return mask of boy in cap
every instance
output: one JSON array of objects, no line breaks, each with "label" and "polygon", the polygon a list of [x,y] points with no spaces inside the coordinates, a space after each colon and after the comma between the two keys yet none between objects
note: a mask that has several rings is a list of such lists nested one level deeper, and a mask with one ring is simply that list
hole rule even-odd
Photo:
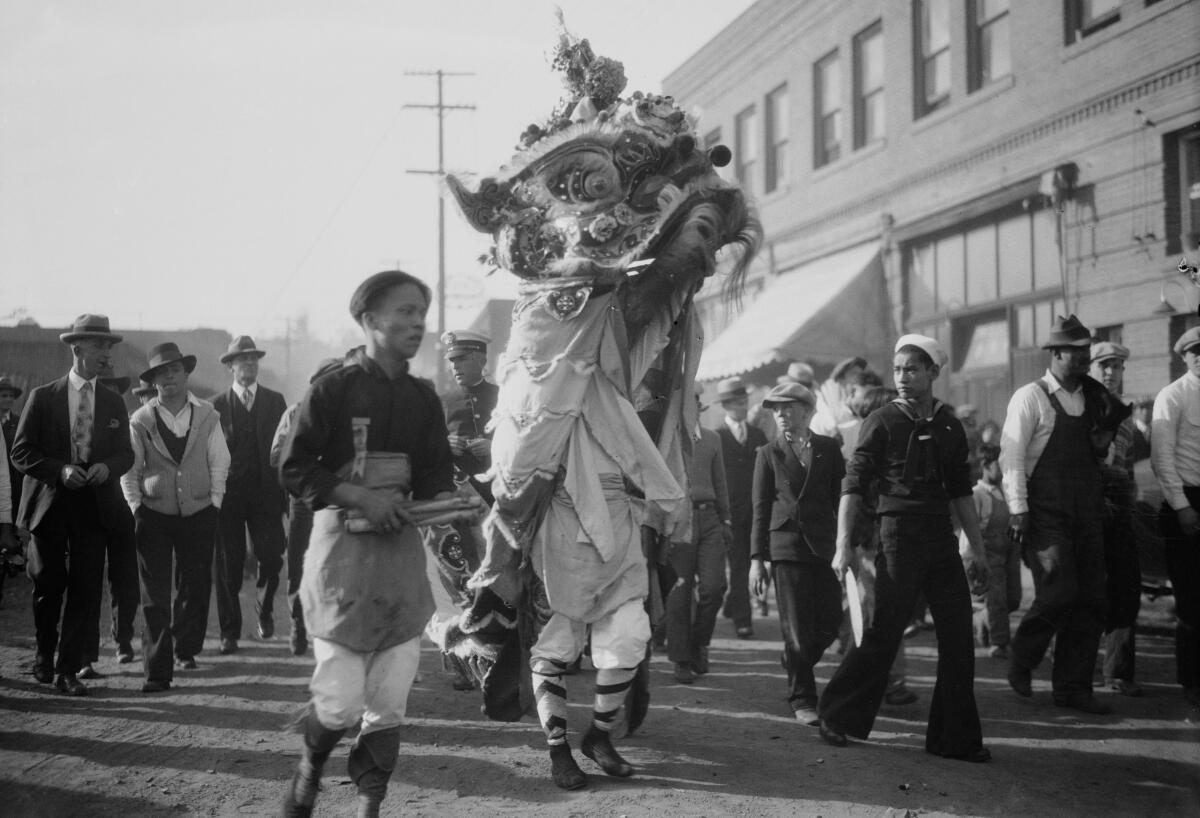
[{"label": "boy in cap", "polygon": [[1151,462],[1163,490],[1164,500],[1158,519],[1166,550],[1168,573],[1175,593],[1177,682],[1182,685],[1186,699],[1194,708],[1200,708],[1200,327],[1184,332],[1174,346],[1174,352],[1182,357],[1188,367],[1185,373],[1158,393],[1152,413]]},{"label": "boy in cap", "polygon": [[[1141,585],[1140,564],[1133,526],[1133,511],[1138,489],[1134,477],[1134,423],[1131,415],[1120,422],[1107,454],[1100,464],[1104,496],[1102,530],[1106,575],[1107,608],[1103,640],[1105,657],[1103,666],[1105,685],[1124,696],[1140,696],[1142,691],[1135,679],[1136,655],[1135,626],[1140,607]],[[1090,376],[1102,384],[1114,398],[1121,398],[1125,365],[1130,355],[1129,349],[1115,342],[1103,341],[1091,345]]]},{"label": "boy in cap", "polygon": [[757,449],[753,481],[753,525],[750,579],[757,593],[764,593],[767,577],[764,562],[770,563],[782,633],[789,689],[787,698],[797,722],[817,726],[817,692],[813,669],[837,636],[842,617],[841,591],[830,563],[834,553],[838,499],[846,466],[835,439],[812,433],[808,427],[816,407],[815,394],[800,383],[785,383],[775,386],[762,401],[763,407],[773,413],[781,433],[774,442]]},{"label": "boy in cap", "polygon": [[454,460],[456,482],[468,481],[490,506],[494,500],[488,481],[476,479],[491,468],[491,432],[488,425],[497,402],[499,387],[484,377],[489,339],[481,334],[463,330],[445,332],[441,338],[456,387],[442,396],[447,425],[449,444]]},{"label": "boy in cap", "polygon": [[188,377],[196,365],[196,356],[183,354],[175,343],[167,342],[151,348],[147,368],[139,378],[156,386],[157,396],[135,411],[129,422],[135,463],[121,481],[125,498],[134,514],[144,625],[142,637],[144,676],[143,693],[167,691],[172,685],[174,668],[189,670],[196,668],[195,656],[201,652],[207,625],[212,579],[213,552],[230,459],[217,412],[211,404],[196,397],[188,388]]},{"label": "boy in cap", "polygon": [[447,498],[453,495],[452,462],[441,404],[430,383],[409,374],[409,362],[422,343],[431,292],[421,280],[400,270],[377,273],[360,284],[350,300],[350,312],[364,335],[365,345],[348,354],[343,366],[315,380],[304,395],[282,454],[280,474],[288,491],[306,501],[315,512],[300,590],[303,612],[316,663],[310,685],[312,705],[303,722],[304,753],[284,796],[284,816],[311,816],[325,762],[347,729],[362,724],[349,756],[347,769],[358,790],[359,816],[377,816],[397,757],[409,692],[420,661],[420,636],[434,609],[420,533],[408,520],[403,504],[409,496],[422,500]]},{"label": "boy in cap", "polygon": [[[888,675],[918,594],[923,592],[933,615],[939,652],[936,682],[931,702],[924,749],[931,754],[974,762],[987,762],[992,756],[982,743],[982,732],[974,692],[974,653],[970,589],[980,594],[986,586],[987,568],[969,480],[968,449],[964,428],[947,406],[933,397],[933,384],[947,359],[937,340],[921,335],[903,335],[896,343],[892,371],[900,397],[867,417],[842,487],[833,571],[841,577],[852,562],[853,535],[864,511],[863,494],[877,486],[880,538],[874,619],[858,646],[851,647],[822,695],[819,705],[821,737],[833,746],[845,746],[847,734],[864,740],[869,734],[888,685]],[[960,522],[971,548],[961,559],[951,514]]]},{"label": "boy in cap", "polygon": [[724,420],[716,431],[719,436],[729,500],[730,540],[727,553],[729,576],[729,590],[724,603],[725,616],[733,620],[738,638],[748,639],[753,636],[752,610],[749,595],[749,579],[753,509],[752,485],[757,448],[767,444],[767,437],[760,428],[748,420],[748,389],[740,378],[734,377],[718,381],[717,397],[725,413]]},{"label": "boy in cap", "polygon": [[99,374],[109,368],[112,347],[123,339],[110,331],[108,316],[88,314],[78,317],[70,331],[60,335],[60,340],[71,347],[72,367],[65,377],[33,390],[24,408],[12,450],[13,462],[25,475],[17,525],[30,531],[29,574],[34,582],[33,606],[38,645],[33,675],[41,683],[54,681],[58,690],[74,697],[88,692],[76,674],[85,663],[90,618],[99,617],[105,543],[118,523],[122,501],[118,481],[133,463],[127,411],[119,395],[98,385]]},{"label": "boy in cap", "polygon": [[1051,356],[1045,376],[1018,389],[1010,400],[1002,433],[1000,462],[1010,513],[1010,536],[1023,547],[1023,555],[1033,574],[1035,598],[1013,637],[1008,682],[1018,696],[1032,697],[1031,677],[1053,638],[1055,643],[1052,680],[1054,705],[1097,715],[1109,713],[1111,708],[1094,697],[1092,680],[1107,604],[1102,526],[1103,488],[1100,466],[1116,427],[1129,411],[1087,374],[1090,357],[1091,333],[1075,316],[1057,317],[1043,346]]}]

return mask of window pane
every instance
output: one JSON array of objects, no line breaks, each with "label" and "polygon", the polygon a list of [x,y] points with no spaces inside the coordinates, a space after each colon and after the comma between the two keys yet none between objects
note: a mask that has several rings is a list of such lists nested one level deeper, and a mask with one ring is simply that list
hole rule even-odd
[{"label": "window pane", "polygon": [[1009,331],[1007,319],[977,324],[972,330],[970,339],[960,369],[966,370],[997,366],[1006,366],[1009,362],[1008,358],[1009,344]]},{"label": "window pane", "polygon": [[934,311],[934,274],[932,244],[922,244],[913,246],[911,251],[909,273],[907,279],[907,297],[909,313],[913,315],[926,315]]},{"label": "window pane", "polygon": [[840,76],[836,56],[825,59],[819,66],[821,78],[820,86],[822,107],[825,111],[836,109],[839,105],[841,93],[840,88]]},{"label": "window pane", "polygon": [[1051,208],[1033,213],[1034,285],[1035,289],[1054,287],[1061,288],[1060,257],[1056,234],[1056,213]]},{"label": "window pane", "polygon": [[948,49],[926,61],[924,81],[925,93],[925,100],[927,104],[932,104],[949,94],[950,86],[950,55]]},{"label": "window pane", "polygon": [[939,239],[936,243],[937,289],[938,309],[959,309],[965,304],[964,270],[964,243],[962,235],[951,235]]},{"label": "window pane", "polygon": [[1120,7],[1121,0],[1079,0],[1081,7],[1081,14],[1082,22],[1085,27],[1096,21],[1097,19],[1110,13],[1118,11]]},{"label": "window pane", "polygon": [[1019,348],[1035,346],[1034,315],[1034,309],[1032,305],[1026,305],[1016,309],[1015,313],[1016,319],[1016,346]]},{"label": "window pane", "polygon": [[883,41],[881,33],[876,33],[862,40],[861,49],[862,66],[861,64],[863,88],[864,93],[883,87],[884,83],[883,62]]},{"label": "window pane", "polygon": [[1008,15],[989,25],[981,31],[980,42],[981,53],[980,60],[983,81],[988,82],[1007,75],[1011,72]]},{"label": "window pane", "polygon": [[1040,344],[1045,339],[1049,337],[1049,333],[1054,319],[1054,309],[1053,302],[1041,302],[1035,305],[1034,312],[1034,325],[1035,344]]},{"label": "window pane", "polygon": [[978,12],[977,16],[978,22],[982,23],[992,19],[998,15],[1005,12],[1009,9],[1009,0],[977,0],[978,8]]},{"label": "window pane", "polygon": [[883,92],[879,91],[864,100],[864,136],[867,143],[880,139],[885,135],[885,96]]},{"label": "window pane", "polygon": [[950,40],[950,29],[949,0],[925,0],[923,7],[922,32],[922,41],[924,53],[929,55],[949,46]]},{"label": "window pane", "polygon": [[1031,253],[1031,232],[1029,216],[1020,216],[999,223],[998,228],[1000,295],[1005,296],[1029,292],[1032,288]]},{"label": "window pane", "polygon": [[988,225],[968,232],[966,236],[967,296],[967,304],[977,304],[996,299],[997,293],[997,284],[996,233],[994,225]]}]

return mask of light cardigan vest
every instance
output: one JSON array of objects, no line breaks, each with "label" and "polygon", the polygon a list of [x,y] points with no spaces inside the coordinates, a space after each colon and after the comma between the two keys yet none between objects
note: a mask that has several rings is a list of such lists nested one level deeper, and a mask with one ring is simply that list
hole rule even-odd
[{"label": "light cardigan vest", "polygon": [[208,457],[208,440],[219,420],[218,414],[210,403],[192,404],[192,418],[182,462],[177,464],[169,453],[156,424],[155,409],[149,406],[140,407],[130,419],[131,433],[137,437],[144,453],[145,462],[141,478],[142,502],[147,508],[166,515],[189,516],[211,505],[211,481]]}]

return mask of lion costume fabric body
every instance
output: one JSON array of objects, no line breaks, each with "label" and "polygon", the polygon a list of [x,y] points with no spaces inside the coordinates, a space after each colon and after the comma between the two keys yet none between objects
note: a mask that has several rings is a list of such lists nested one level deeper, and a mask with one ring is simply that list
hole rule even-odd
[{"label": "lion costume fabric body", "polygon": [[[469,222],[496,240],[487,261],[520,277],[511,335],[495,376],[501,392],[492,419],[495,506],[484,524],[485,554],[472,582],[478,601],[495,596],[522,610],[521,620],[540,627],[553,612],[590,624],[649,594],[646,543],[688,538],[691,514],[685,464],[697,420],[692,388],[702,342],[692,297],[716,268],[718,251],[734,244],[726,290],[736,291],[760,239],[760,228],[739,189],[718,177],[713,164],[728,162],[728,149],[699,150],[693,122],[667,97],[635,95],[621,100],[625,80],[620,64],[594,55],[588,43],[563,34],[554,63],[564,73],[568,92],[546,125],[529,127],[511,164],[473,187],[451,175],[446,182]],[[477,631],[485,617],[477,610],[464,618],[463,631]]]}]

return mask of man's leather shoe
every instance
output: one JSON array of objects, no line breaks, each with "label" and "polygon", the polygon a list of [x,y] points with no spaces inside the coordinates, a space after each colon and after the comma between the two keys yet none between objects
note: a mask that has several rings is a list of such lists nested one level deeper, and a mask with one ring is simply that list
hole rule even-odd
[{"label": "man's leather shoe", "polygon": [[835,747],[845,747],[848,743],[845,733],[835,727],[826,720],[821,719],[819,723],[819,732],[822,739],[827,743]]},{"label": "man's leather shoe", "polygon": [[675,681],[681,684],[693,684],[695,680],[695,674],[690,664],[685,662],[676,662],[673,674]]},{"label": "man's leather shoe", "polygon": [[178,657],[175,662],[175,667],[182,670],[193,670],[197,669],[197,663],[193,657]]},{"label": "man's leather shoe", "polygon": [[79,679],[85,679],[90,680],[100,678],[100,674],[96,671],[91,663],[85,663],[76,674]]},{"label": "man's leather shoe", "polygon": [[752,639],[754,636],[754,631],[752,626],[740,626],[742,627],[737,627],[735,632],[738,639]]},{"label": "man's leather shoe", "polygon": [[1142,696],[1143,691],[1141,686],[1136,681],[1123,679],[1114,678],[1110,679],[1106,682],[1110,689],[1122,695],[1132,697],[1138,697]]},{"label": "man's leather shoe", "polygon": [[1027,669],[1011,665],[1007,675],[1007,680],[1014,692],[1021,697],[1028,698],[1033,696],[1031,680],[1031,671]]},{"label": "man's leather shoe", "polygon": [[809,726],[817,726],[821,723],[815,707],[810,706],[799,706],[794,709],[793,716],[797,722]]},{"label": "man's leather shoe", "polygon": [[977,749],[961,755],[943,755],[942,757],[953,760],[957,760],[966,761],[972,763],[985,763],[991,761],[992,755],[987,747],[981,747]]},{"label": "man's leather shoe", "polygon": [[127,642],[119,645],[116,652],[116,657],[119,664],[128,664],[133,662],[134,658],[134,652],[131,644]]},{"label": "man's leather shoe", "polygon": [[907,687],[902,685],[894,690],[885,693],[884,701],[887,705],[894,706],[899,706],[908,705],[916,702],[920,698],[917,694]]},{"label": "man's leather shoe", "polygon": [[163,692],[169,690],[171,686],[171,682],[167,681],[153,680],[147,680],[143,685],[141,689],[143,693],[150,693]]},{"label": "man's leather shoe", "polygon": [[612,745],[609,733],[592,726],[584,737],[581,746],[581,752],[587,757],[599,765],[606,774],[616,777],[629,777],[633,775],[634,769],[618,752]]},{"label": "man's leather shoe", "polygon": [[54,674],[52,664],[42,660],[38,660],[34,662],[33,671],[33,677],[39,682],[45,684],[51,684],[54,680]]},{"label": "man's leather shoe", "polygon": [[82,696],[87,695],[88,689],[77,677],[75,674],[64,673],[58,675],[55,681],[55,685],[58,690],[70,696]]},{"label": "man's leather shoe", "polygon": [[706,675],[709,671],[709,656],[707,647],[697,648],[695,656],[692,662],[692,668],[697,675]]},{"label": "man's leather shoe", "polygon": [[258,628],[258,634],[261,639],[271,639],[274,635],[274,625],[272,617],[263,617],[259,619]]},{"label": "man's leather shoe", "polygon": [[220,641],[218,652],[222,655],[230,655],[236,653],[238,650],[238,642],[234,639],[222,637]]},{"label": "man's leather shoe", "polygon": [[550,756],[552,764],[552,779],[556,786],[565,790],[578,790],[587,786],[587,776],[578,766],[572,755],[569,745],[563,744],[550,747]]},{"label": "man's leather shoe", "polygon": [[1055,697],[1054,704],[1059,707],[1074,709],[1090,715],[1107,715],[1113,713],[1112,708],[1096,699],[1094,695],[1087,693],[1083,693],[1064,697]]}]

